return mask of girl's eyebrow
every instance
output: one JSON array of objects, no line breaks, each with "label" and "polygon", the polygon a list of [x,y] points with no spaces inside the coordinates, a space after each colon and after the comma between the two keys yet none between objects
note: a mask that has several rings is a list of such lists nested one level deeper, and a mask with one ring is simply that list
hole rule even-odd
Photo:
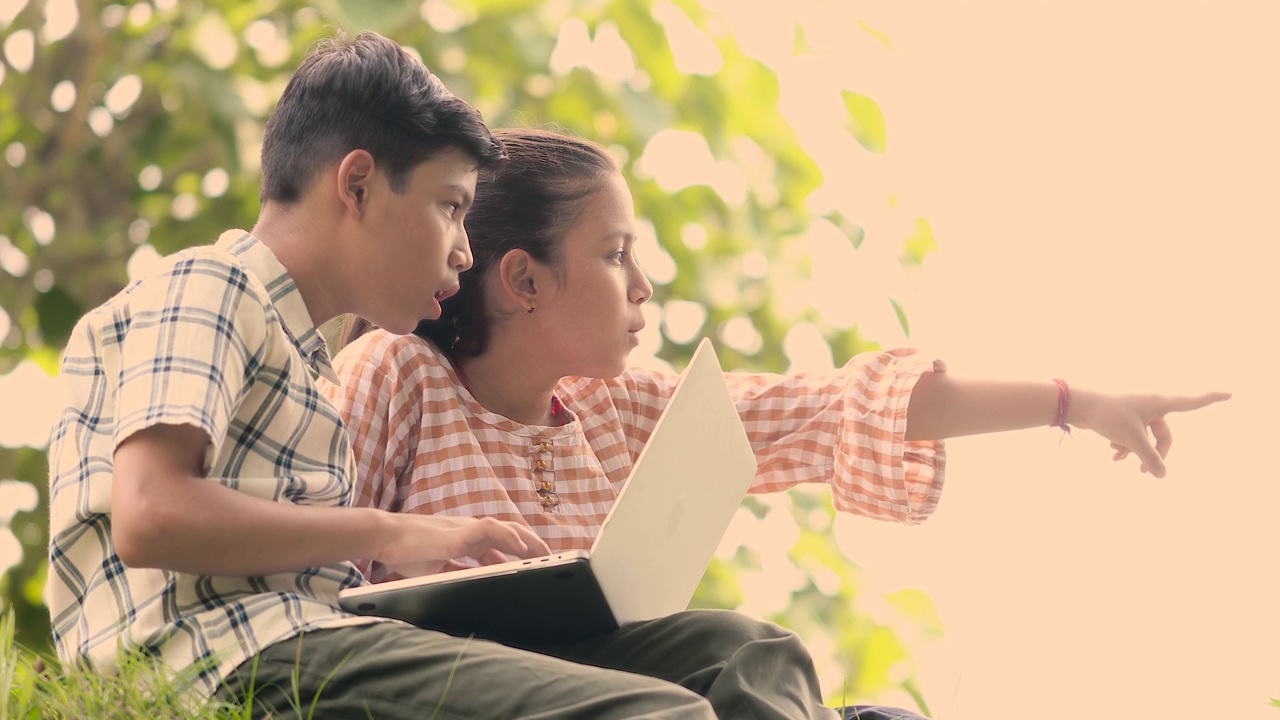
[{"label": "girl's eyebrow", "polygon": [[634,241],[636,236],[630,230],[616,230],[605,235],[601,238],[601,242],[607,242],[619,237],[626,241]]}]

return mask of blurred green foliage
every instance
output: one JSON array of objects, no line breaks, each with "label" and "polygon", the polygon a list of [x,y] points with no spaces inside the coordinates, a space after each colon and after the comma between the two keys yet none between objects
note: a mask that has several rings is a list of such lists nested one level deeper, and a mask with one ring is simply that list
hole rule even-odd
[{"label": "blurred green foliage", "polygon": [[[477,106],[492,125],[553,125],[605,143],[623,160],[641,218],[649,223],[676,269],[669,281],[655,283],[654,305],[685,299],[706,308],[701,335],[719,338],[726,323],[746,317],[761,339],[756,348],[720,347],[727,367],[779,371],[789,367],[782,340],[795,324],[810,321],[823,332],[836,363],[876,345],[853,329],[833,327],[812,308],[780,307],[777,289],[805,281],[808,260],[786,250],[813,223],[805,201],[823,177],[777,109],[779,81],[773,70],[746,54],[704,7],[690,0],[592,0],[546,3],[529,0],[428,0],[420,5],[392,0],[158,0],[111,4],[86,0],[34,0],[5,4],[11,17],[0,16],[0,153],[0,306],[9,318],[7,335],[0,321],[0,376],[30,358],[51,372],[74,320],[127,284],[129,260],[213,241],[224,228],[252,226],[257,213],[257,157],[263,123],[293,69],[316,41],[341,28],[351,34],[374,29],[413,49],[455,92]],[[790,605],[772,619],[832,644],[845,687],[828,688],[834,701],[870,700],[895,687],[916,696],[909,653],[895,628],[899,622],[935,635],[942,632],[927,596],[908,593],[889,600],[899,620],[878,620],[858,609],[859,569],[837,550],[830,530],[832,511],[827,494],[794,493],[791,502],[801,536],[789,555],[803,574],[838,578],[834,586],[808,579],[792,592]],[[16,611],[19,642],[37,649],[49,648],[47,612],[40,601],[45,569],[47,471],[42,448],[0,448],[0,476],[30,483],[39,491],[38,509],[15,516],[10,527],[25,549],[23,560],[0,579],[3,603]],[[637,165],[650,140],[664,130],[692,131],[703,138],[713,157],[753,177],[743,198],[730,201],[703,183],[669,191]],[[733,608],[743,601],[741,578],[759,571],[755,549],[743,546],[733,561],[713,564],[694,604]],[[885,118],[873,98],[845,90],[848,129],[869,152],[885,151]],[[720,66],[704,75],[683,71],[669,39],[670,25],[693,25],[720,55]],[[623,73],[600,72],[555,56],[575,37]],[[903,246],[902,263],[917,263],[937,245],[923,220]],[[864,233],[855,220],[836,212],[825,216],[858,247]],[[657,354],[680,366],[694,344],[666,339]],[[764,257],[768,273],[742,273],[742,257]],[[859,22],[849,29],[887,44],[888,38]],[[705,243],[682,240],[689,226],[701,227]],[[749,498],[745,505],[761,517],[774,507]],[[22,412],[0,399],[0,413]],[[797,28],[796,53],[806,52]],[[907,315],[893,302],[905,330]]]}]

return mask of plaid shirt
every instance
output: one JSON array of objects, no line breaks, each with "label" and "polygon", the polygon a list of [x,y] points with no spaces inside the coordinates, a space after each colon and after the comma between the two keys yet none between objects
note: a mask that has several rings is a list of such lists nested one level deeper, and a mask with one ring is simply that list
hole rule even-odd
[{"label": "plaid shirt", "polygon": [[[557,552],[589,548],[675,387],[677,376],[632,368],[616,379],[565,378],[555,390],[571,420],[561,427],[523,425],[484,409],[462,385],[450,362],[431,344],[419,338],[373,331],[339,352],[334,367],[343,384],[320,381],[320,389],[335,403],[351,431],[358,472],[355,503],[391,511],[489,517],[526,523]],[[944,443],[905,441],[907,410],[912,388],[923,371],[944,371],[942,362],[917,360],[909,350],[860,354],[836,373],[821,375],[726,374],[726,378],[757,456],[758,472],[751,492],[776,492],[801,483],[830,483],[837,509],[877,518],[918,524],[937,508],[944,474]],[[396,577],[377,564],[360,566],[374,582]],[[552,493],[559,503],[548,507],[545,499]]]},{"label": "plaid shirt", "polygon": [[223,676],[267,646],[305,630],[367,622],[336,610],[338,591],[364,581],[350,562],[258,577],[203,576],[164,570],[127,568],[115,552],[111,535],[112,459],[117,446],[135,432],[159,424],[189,424],[203,429],[209,438],[204,469],[209,480],[275,502],[348,506],[354,469],[345,430],[335,410],[318,394],[313,375],[333,376],[327,350],[292,279],[264,244],[242,231],[226,232],[216,245],[193,248],[170,257],[156,274],[133,284],[78,322],[62,361],[62,374],[69,399],[50,443],[50,566],[46,591],[58,654],[65,663],[88,659],[100,672],[113,670],[119,648],[140,648],[161,658],[175,671],[203,663],[195,692],[212,693]]}]

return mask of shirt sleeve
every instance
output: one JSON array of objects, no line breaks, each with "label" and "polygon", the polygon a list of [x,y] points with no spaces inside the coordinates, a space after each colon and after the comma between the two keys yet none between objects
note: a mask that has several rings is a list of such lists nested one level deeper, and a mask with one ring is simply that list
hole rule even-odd
[{"label": "shirt sleeve", "polygon": [[[728,372],[725,377],[757,459],[758,469],[751,493],[777,492],[804,483],[828,483],[832,488],[834,506],[840,511],[911,524],[921,523],[938,508],[945,472],[945,444],[941,441],[906,441],[907,411],[912,391],[923,372],[945,372],[943,362],[918,359],[912,349],[860,353],[834,373],[785,375]],[[631,369],[620,380],[610,382],[614,402],[625,429],[633,462],[675,387],[675,377]]]},{"label": "shirt sleeve", "polygon": [[913,389],[923,372],[945,372],[943,362],[919,360],[912,349],[858,354],[834,374],[782,376],[770,375],[730,375],[730,385],[758,460],[758,473],[752,492],[772,492],[810,481],[830,483],[836,509],[879,519],[919,524],[936,510],[941,493],[945,469],[945,444],[941,441],[906,441],[907,411]]},{"label": "shirt sleeve", "polygon": [[231,428],[230,421],[248,386],[248,379],[262,358],[266,329],[266,312],[244,269],[227,259],[205,254],[180,257],[169,270],[136,287],[129,305],[132,315],[122,341],[117,399],[116,446],[136,432],[160,424],[193,425],[207,433],[210,446],[205,455],[205,472],[209,470]]}]

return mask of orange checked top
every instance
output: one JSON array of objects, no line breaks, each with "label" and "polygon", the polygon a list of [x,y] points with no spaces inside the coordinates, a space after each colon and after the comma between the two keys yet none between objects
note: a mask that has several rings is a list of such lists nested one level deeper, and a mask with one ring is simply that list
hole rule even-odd
[{"label": "orange checked top", "polygon": [[[677,375],[632,368],[613,380],[567,377],[555,388],[568,420],[559,427],[526,425],[485,410],[471,395],[446,356],[427,340],[376,330],[357,339],[338,354],[333,364],[341,383],[317,382],[348,425],[357,467],[354,504],[391,511],[489,517],[526,523],[557,552],[588,549],[676,385]],[[758,470],[751,493],[779,491],[801,483],[829,483],[836,509],[876,518],[919,524],[936,509],[944,480],[945,454],[942,441],[905,441],[909,396],[922,372],[945,370],[942,362],[919,360],[910,349],[858,354],[835,373],[789,375],[727,372],[726,378],[757,456]],[[357,564],[374,583],[394,577],[386,568],[367,562]]]}]

